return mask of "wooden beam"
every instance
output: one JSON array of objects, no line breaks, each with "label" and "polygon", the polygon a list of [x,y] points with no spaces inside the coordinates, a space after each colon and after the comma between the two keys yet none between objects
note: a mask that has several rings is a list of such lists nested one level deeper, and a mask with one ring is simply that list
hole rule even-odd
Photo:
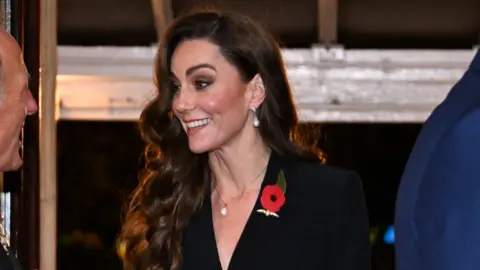
[{"label": "wooden beam", "polygon": [[39,170],[40,182],[39,186],[40,212],[40,269],[45,270],[57,270],[57,153],[57,126],[55,115],[55,99],[57,67],[57,9],[58,5],[57,0],[42,0],[40,3],[40,74],[39,83],[40,81],[39,120]]},{"label": "wooden beam", "polygon": [[338,28],[337,24],[338,18],[338,0],[317,0],[317,7],[318,15],[317,13],[318,31],[318,39],[319,43],[327,46],[334,45],[338,40]]},{"label": "wooden beam", "polygon": [[162,38],[168,26],[168,25],[173,18],[173,12],[171,4],[171,0],[152,0],[152,6],[155,23],[157,34],[158,39]]},{"label": "wooden beam", "polygon": [[[474,50],[383,50],[347,49],[342,53],[349,56],[340,61],[316,60],[317,48],[307,49],[282,49],[282,55],[299,112],[300,122],[356,122],[399,123],[408,122],[423,123],[435,105],[440,103],[451,88],[465,72],[475,54]],[[99,47],[59,46],[59,74],[57,78],[58,119],[72,121],[137,121],[143,107],[154,95],[154,86],[150,76],[156,52],[155,46],[143,47]],[[322,50],[336,53],[338,45],[332,48]],[[318,95],[319,89],[324,94]]]}]

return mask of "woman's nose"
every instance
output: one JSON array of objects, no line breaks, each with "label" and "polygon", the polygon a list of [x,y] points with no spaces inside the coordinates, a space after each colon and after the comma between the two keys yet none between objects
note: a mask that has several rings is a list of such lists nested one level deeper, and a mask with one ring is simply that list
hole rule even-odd
[{"label": "woman's nose", "polygon": [[175,99],[174,104],[175,109],[179,112],[185,112],[191,110],[195,107],[195,94],[187,90],[183,91],[179,91]]}]

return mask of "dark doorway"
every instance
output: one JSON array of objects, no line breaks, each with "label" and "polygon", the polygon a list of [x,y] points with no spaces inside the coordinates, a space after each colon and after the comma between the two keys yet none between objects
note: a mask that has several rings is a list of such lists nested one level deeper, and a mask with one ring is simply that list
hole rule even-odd
[{"label": "dark doorway", "polygon": [[[121,213],[122,207],[129,193],[137,183],[136,174],[141,165],[141,155],[143,144],[138,133],[136,124],[128,122],[60,122],[59,127],[59,252],[59,269],[79,270],[94,267],[98,269],[120,269],[121,265],[115,251],[115,239],[120,228]],[[369,210],[373,239],[372,245],[373,253],[373,270],[393,270],[393,246],[383,240],[387,228],[393,223],[394,205],[398,183],[412,146],[419,131],[421,125],[393,124],[328,124],[314,126],[322,131],[320,146],[327,155],[328,163],[357,171],[362,178]]]}]

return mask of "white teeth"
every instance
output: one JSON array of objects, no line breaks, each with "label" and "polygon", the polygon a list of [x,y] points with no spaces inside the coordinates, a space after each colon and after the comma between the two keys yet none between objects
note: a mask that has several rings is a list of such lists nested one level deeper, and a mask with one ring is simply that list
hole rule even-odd
[{"label": "white teeth", "polygon": [[211,121],[210,120],[209,118],[205,118],[207,119],[198,120],[186,123],[187,127],[190,129],[191,129],[206,125],[207,124]]}]

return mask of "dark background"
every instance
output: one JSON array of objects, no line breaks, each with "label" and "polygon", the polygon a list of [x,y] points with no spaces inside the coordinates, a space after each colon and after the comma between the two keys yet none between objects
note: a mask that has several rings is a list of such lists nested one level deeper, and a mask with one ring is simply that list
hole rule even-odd
[{"label": "dark background", "polygon": [[[478,43],[480,36],[480,0],[339,0],[339,42],[349,48],[469,48]],[[156,42],[154,22],[149,0],[59,0],[59,43],[73,45],[149,45]],[[173,0],[174,16],[195,6],[216,6],[226,9],[235,10],[249,15],[260,21],[288,47],[308,47],[317,42],[317,13],[316,0]]]},{"label": "dark background", "polygon": [[[120,210],[124,205],[129,191],[137,184],[136,173],[141,165],[141,154],[143,145],[138,134],[136,123],[102,122],[60,122],[59,127],[59,173],[58,177],[59,189],[59,228],[60,232],[59,269],[80,270],[95,267],[95,269],[121,269],[115,251],[115,238],[120,226]],[[347,168],[356,170],[363,180],[370,216],[371,228],[378,228],[378,238],[373,245],[374,269],[392,269],[393,257],[393,247],[382,242],[383,235],[387,227],[392,224],[396,190],[403,168],[420,127],[419,125],[390,124],[330,124],[316,127],[322,130],[320,145],[326,154],[329,163]],[[91,234],[97,234],[97,239]]]},{"label": "dark background", "polygon": [[[140,158],[143,146],[134,122],[74,122],[62,121],[58,127],[59,174],[59,269],[120,269],[120,263],[116,256],[115,240],[120,224],[120,212],[128,194],[137,182],[136,172],[141,166]],[[468,49],[477,44],[480,36],[480,0],[340,0],[339,21],[339,42],[348,48],[403,49],[425,48],[432,49]],[[327,153],[328,163],[356,170],[363,179],[372,228],[378,232],[378,239],[372,244],[374,270],[393,269],[393,247],[382,242],[384,231],[393,221],[395,196],[399,180],[412,146],[420,128],[420,124],[315,124],[321,130],[320,147]],[[157,42],[150,0],[59,0],[59,45],[82,45],[147,46]],[[309,47],[316,42],[316,0],[219,0],[215,1],[193,0],[172,0],[175,16],[196,4],[216,5],[248,14],[261,21],[281,42],[285,47]]]}]

